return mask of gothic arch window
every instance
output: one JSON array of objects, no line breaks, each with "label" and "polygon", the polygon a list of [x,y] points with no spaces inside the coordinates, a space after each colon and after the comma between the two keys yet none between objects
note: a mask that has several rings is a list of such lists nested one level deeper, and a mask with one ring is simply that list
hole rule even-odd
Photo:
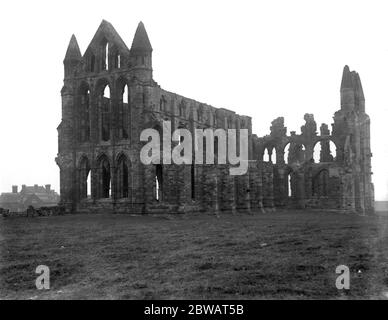
[{"label": "gothic arch window", "polygon": [[121,89],[119,99],[118,118],[119,134],[121,139],[128,139],[129,137],[130,125],[131,121],[130,112],[130,104],[129,87],[124,81],[120,83]]},{"label": "gothic arch window", "polygon": [[79,182],[80,198],[81,200],[86,198],[90,196],[91,194],[91,170],[89,162],[87,157],[83,157],[80,162],[79,167]]},{"label": "gothic arch window", "polygon": [[130,182],[129,173],[130,175],[128,161],[126,156],[125,155],[121,155],[118,159],[117,166],[117,197],[120,198],[129,198]]},{"label": "gothic arch window", "polygon": [[265,162],[269,162],[270,160],[268,149],[269,148],[265,148],[263,156],[263,161]]},{"label": "gothic arch window", "polygon": [[110,198],[111,194],[111,181],[110,164],[108,158],[105,156],[101,156],[98,162],[98,176],[99,194],[99,198]]},{"label": "gothic arch window", "polygon": [[110,141],[111,121],[111,93],[109,85],[106,81],[102,84],[104,85],[100,85],[100,93],[98,98],[99,104],[99,110],[100,136],[102,141]]},{"label": "gothic arch window", "polygon": [[167,100],[165,96],[163,95],[162,95],[159,102],[159,110],[163,112],[167,112],[168,111],[167,108]]},{"label": "gothic arch window", "polygon": [[105,70],[109,70],[109,43],[107,43],[105,47]]},{"label": "gothic arch window", "polygon": [[321,161],[321,157],[322,147],[320,142],[316,143],[313,149],[313,159],[315,163],[320,163]]},{"label": "gothic arch window", "polygon": [[227,118],[227,129],[232,129],[233,127],[233,121],[234,123],[233,118],[233,116],[232,118],[231,116]]},{"label": "gothic arch window", "polygon": [[154,197],[156,201],[161,201],[163,196],[163,168],[161,164],[156,164],[155,167],[155,174],[154,178],[155,180]]},{"label": "gothic arch window", "polygon": [[277,155],[276,148],[273,148],[272,151],[271,160],[273,164],[276,164],[277,162]]},{"label": "gothic arch window", "polygon": [[305,160],[305,147],[303,144],[297,143],[288,143],[285,148],[284,151],[284,159],[285,163],[291,164],[294,163],[303,163]]},{"label": "gothic arch window", "polygon": [[327,169],[324,169],[314,176],[312,184],[313,188],[313,196],[324,197],[328,196],[329,184],[329,174]]},{"label": "gothic arch window", "polygon": [[292,197],[294,194],[292,186],[292,172],[290,172],[287,176],[287,193],[288,197]]},{"label": "gothic arch window", "polygon": [[183,99],[180,103],[178,109],[179,107],[179,116],[181,117],[185,117],[186,109],[185,103]]},{"label": "gothic arch window", "polygon": [[203,116],[204,112],[203,107],[202,105],[199,105],[197,115],[198,113],[198,122],[203,122]]},{"label": "gothic arch window", "polygon": [[289,143],[285,146],[284,151],[284,163],[287,163],[285,164],[289,163],[290,149],[290,143]]},{"label": "gothic arch window", "polygon": [[101,42],[101,70],[109,70],[109,42],[104,38]]},{"label": "gothic arch window", "polygon": [[106,85],[104,89],[103,97],[104,96],[106,98],[110,99],[110,89],[108,85]]},{"label": "gothic arch window", "polygon": [[318,141],[315,145],[313,151],[313,158],[315,163],[328,162],[332,162],[336,160],[336,155],[337,157],[336,150],[336,146],[333,141],[329,140],[321,140],[323,141]]},{"label": "gothic arch window", "polygon": [[276,164],[276,151],[275,147],[271,146],[267,147],[266,147],[263,154],[263,161],[268,162],[273,162],[271,163]]},{"label": "gothic arch window", "polygon": [[90,141],[90,92],[89,87],[85,82],[81,87],[79,91],[79,104],[78,111],[79,115],[78,120],[79,120],[78,127],[79,128],[78,137],[79,142],[85,142]]},{"label": "gothic arch window", "polygon": [[120,69],[121,67],[122,62],[121,61],[121,57],[120,53],[116,50],[116,51],[114,55],[114,68],[116,69]]},{"label": "gothic arch window", "polygon": [[289,167],[288,166],[288,171],[285,181],[284,180],[285,186],[285,195],[289,198],[293,198],[297,197],[297,191],[298,187],[301,182],[298,178],[298,174]]}]

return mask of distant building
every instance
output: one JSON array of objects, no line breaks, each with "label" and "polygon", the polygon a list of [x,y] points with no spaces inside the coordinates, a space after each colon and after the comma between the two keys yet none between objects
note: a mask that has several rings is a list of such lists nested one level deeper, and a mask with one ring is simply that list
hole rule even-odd
[{"label": "distant building", "polygon": [[0,208],[8,209],[12,212],[20,212],[24,211],[31,205],[35,208],[54,206],[58,204],[60,197],[55,191],[51,189],[51,185],[48,184],[44,186],[33,185],[35,186],[30,186],[22,185],[22,188],[20,192],[18,192],[18,186],[12,186],[12,192],[8,193],[2,193],[0,196]]}]

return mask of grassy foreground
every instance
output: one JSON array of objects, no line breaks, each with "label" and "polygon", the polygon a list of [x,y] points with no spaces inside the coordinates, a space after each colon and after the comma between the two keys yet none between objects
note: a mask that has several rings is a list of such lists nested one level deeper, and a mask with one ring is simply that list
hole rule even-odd
[{"label": "grassy foreground", "polygon": [[[388,214],[365,217],[353,215],[319,211],[306,212],[293,210],[259,214],[221,214],[219,218],[212,215],[137,216],[123,215],[78,215],[26,218],[0,218],[0,299],[163,299],[167,298],[186,299],[282,299],[321,298],[326,299],[371,298],[388,299]],[[38,265],[47,265],[50,269],[51,290],[37,290],[35,286],[35,270]],[[351,269],[350,291],[337,290],[335,286],[337,265],[346,265]]]}]

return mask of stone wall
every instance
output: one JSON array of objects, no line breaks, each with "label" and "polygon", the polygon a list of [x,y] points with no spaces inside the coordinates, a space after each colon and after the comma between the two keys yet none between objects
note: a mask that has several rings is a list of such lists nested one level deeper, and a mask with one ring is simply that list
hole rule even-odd
[{"label": "stone wall", "polygon": [[[314,115],[306,113],[300,135],[293,131],[288,136],[283,117],[272,121],[269,135],[260,138],[252,134],[252,119],[223,108],[217,108],[162,89],[152,76],[152,48],[143,24],[139,24],[131,48],[127,47],[110,23],[103,20],[84,55],[81,55],[76,39],[72,37],[64,60],[65,76],[62,92],[62,120],[58,128],[58,156],[56,160],[60,170],[61,205],[69,212],[167,213],[202,212],[229,212],[271,209],[275,207],[328,208],[351,210],[364,213],[373,210],[373,186],[371,182],[369,118],[365,113],[364,99],[358,75],[345,68],[341,88],[341,109],[335,114],[332,133],[324,123],[318,136]],[[143,129],[155,129],[162,135],[166,120],[171,123],[171,133],[179,128],[189,130],[194,137],[195,129],[248,129],[249,170],[246,174],[233,176],[229,174],[230,165],[225,164],[203,164],[164,164],[165,153],[160,152],[160,164],[145,165],[140,160],[140,152],[146,142],[139,140]],[[321,148],[318,161],[314,161],[314,150],[318,144]],[[336,156],[330,148],[331,142],[335,147]],[[172,149],[179,143],[172,140]],[[263,159],[266,151],[269,159]]]}]

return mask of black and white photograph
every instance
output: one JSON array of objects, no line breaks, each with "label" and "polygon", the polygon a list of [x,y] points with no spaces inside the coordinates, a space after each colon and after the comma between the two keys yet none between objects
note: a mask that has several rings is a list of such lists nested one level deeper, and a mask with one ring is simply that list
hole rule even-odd
[{"label": "black and white photograph", "polygon": [[388,22],[388,1],[335,0],[322,1],[294,0],[255,1],[101,0],[14,0],[0,3],[1,60],[0,95],[0,300],[142,300],[140,313],[145,319],[229,316],[242,319],[249,314],[245,301],[272,300],[388,300]]}]

